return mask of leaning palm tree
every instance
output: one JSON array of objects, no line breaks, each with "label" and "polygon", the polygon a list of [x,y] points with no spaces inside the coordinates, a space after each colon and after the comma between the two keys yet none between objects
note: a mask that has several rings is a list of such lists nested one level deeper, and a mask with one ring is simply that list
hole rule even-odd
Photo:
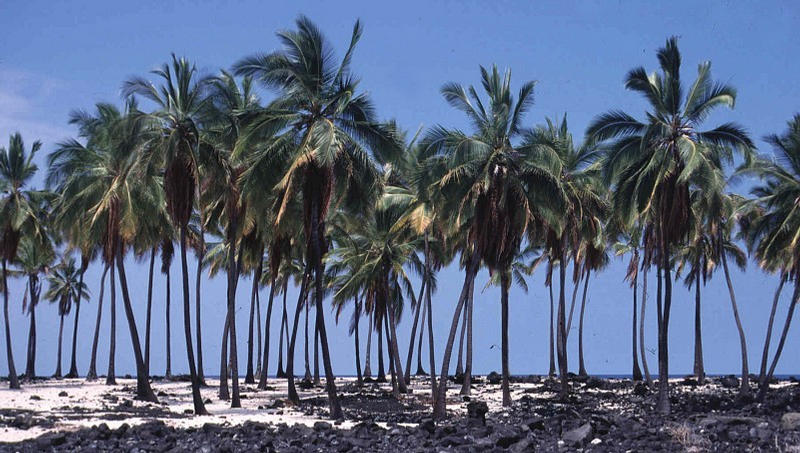
[{"label": "leaning palm tree", "polygon": [[[424,164],[436,177],[431,187],[439,192],[443,212],[457,213],[453,224],[463,239],[461,250],[465,276],[461,294],[457,302],[445,351],[438,389],[434,404],[434,416],[441,419],[445,416],[449,362],[459,319],[465,306],[469,309],[476,274],[482,260],[492,272],[507,269],[517,252],[531,211],[556,223],[556,218],[551,208],[562,197],[556,178],[537,162],[530,147],[517,147],[512,141],[518,139],[522,130],[522,118],[533,102],[533,82],[523,83],[516,101],[511,91],[510,70],[501,76],[496,66],[489,70],[481,67],[482,86],[489,100],[484,104],[474,87],[465,88],[455,83],[444,84],[441,92],[449,104],[466,114],[474,130],[472,134],[437,126],[427,133],[421,145],[428,156]],[[508,363],[508,284],[502,283],[501,288],[503,403],[506,407],[511,404]],[[470,316],[466,319],[469,330]]]},{"label": "leaning palm tree", "polygon": [[[187,258],[187,245],[188,225],[195,205],[198,182],[198,147],[200,139],[199,127],[206,104],[205,92],[209,82],[208,78],[198,78],[195,66],[184,58],[177,58],[173,53],[171,65],[165,64],[151,72],[163,82],[159,88],[145,78],[132,78],[123,84],[123,94],[127,96],[137,95],[156,104],[157,110],[151,115],[160,123],[160,135],[150,143],[153,152],[144,155],[164,168],[163,181],[167,210],[179,234],[183,295],[184,332],[195,416],[207,414],[200,392],[201,383],[197,371],[191,331],[189,281]],[[148,162],[148,166],[157,164]],[[201,340],[198,334],[198,345]]]},{"label": "leaning palm tree", "polygon": [[657,265],[663,279],[663,299],[657,299],[659,326],[659,395],[657,409],[662,413],[670,412],[668,373],[668,330],[672,300],[672,256],[677,248],[685,242],[688,233],[689,201],[690,190],[704,186],[704,176],[724,163],[731,163],[733,149],[746,152],[753,148],[753,143],[742,128],[732,123],[726,123],[707,131],[699,130],[701,124],[717,106],[734,107],[736,90],[728,85],[712,82],[709,62],[700,63],[696,79],[686,91],[680,76],[681,57],[676,38],[672,36],[658,52],[661,73],[648,74],[642,67],[631,70],[626,77],[625,87],[643,95],[651,108],[644,123],[621,111],[613,111],[600,115],[590,125],[587,132],[595,140],[609,142],[604,167],[606,182],[614,186],[613,207],[627,223],[639,215],[648,214],[653,220],[656,232],[655,245]]},{"label": "leaning palm tree", "polygon": [[75,261],[71,257],[62,260],[58,266],[52,268],[47,278],[49,286],[45,296],[50,301],[57,304],[60,321],[58,344],[57,365],[54,377],[61,377],[61,352],[64,318],[71,310],[72,304],[78,304],[81,299],[88,300],[89,296],[88,290],[85,284],[81,282],[80,275],[82,271],[75,265]]},{"label": "leaning palm tree", "polygon": [[30,319],[25,376],[26,380],[32,380],[36,377],[35,368],[37,335],[35,314],[40,297],[42,287],[40,277],[48,272],[50,266],[55,258],[52,241],[46,234],[37,236],[28,236],[22,239],[19,245],[16,260],[16,264],[22,274],[27,276],[26,297],[23,301],[23,312],[27,312]]},{"label": "leaning palm tree", "polygon": [[32,160],[42,144],[38,141],[34,142],[30,150],[26,151],[21,134],[17,132],[10,136],[8,148],[0,148],[0,260],[2,260],[2,285],[4,301],[5,336],[10,388],[15,389],[20,388],[13,357],[8,309],[9,298],[7,276],[7,265],[16,258],[18,245],[23,232],[38,231],[38,225],[34,200],[38,193],[27,188],[38,168]]},{"label": "leaning palm tree", "polygon": [[[358,80],[350,73],[350,60],[362,32],[361,23],[356,21],[349,46],[340,64],[334,63],[331,46],[318,29],[308,18],[301,16],[296,21],[297,30],[279,32],[278,36],[284,46],[282,50],[268,54],[258,54],[239,61],[235,66],[236,74],[254,77],[268,88],[278,90],[278,97],[272,104],[256,114],[248,134],[253,139],[274,134],[275,138],[257,154],[256,161],[280,159],[290,164],[276,187],[280,201],[275,223],[279,225],[284,219],[284,207],[300,194],[303,203],[307,274],[314,276],[314,298],[329,400],[331,418],[342,418],[342,413],[335,386],[322,305],[324,272],[323,256],[328,247],[325,235],[326,220],[332,201],[337,203],[362,198],[378,188],[380,180],[367,150],[388,141],[383,127],[377,124],[373,107],[367,95],[358,93]],[[241,149],[246,148],[248,140],[241,142]]]}]

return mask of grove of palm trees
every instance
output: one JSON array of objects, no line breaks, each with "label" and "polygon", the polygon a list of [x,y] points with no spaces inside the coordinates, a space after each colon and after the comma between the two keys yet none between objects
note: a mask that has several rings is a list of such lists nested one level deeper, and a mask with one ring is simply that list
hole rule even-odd
[{"label": "grove of palm trees", "polygon": [[[800,447],[800,387],[775,372],[782,358],[792,353],[791,321],[800,290],[800,114],[774,126],[762,150],[736,109],[737,92],[728,74],[711,74],[713,55],[687,62],[676,36],[618,70],[622,84],[608,88],[618,100],[644,102],[645,112],[626,111],[614,103],[595,113],[586,131],[571,127],[568,114],[548,118],[535,108],[540,82],[490,62],[476,63],[473,80],[441,81],[441,101],[464,120],[461,127],[445,121],[408,130],[384,116],[392,107],[376,103],[357,71],[365,27],[356,19],[347,42],[332,41],[310,18],[302,16],[277,34],[280,43],[208,71],[186,55],[165,55],[163,65],[119,81],[121,99],[75,110],[66,120],[75,135],[42,149],[41,141],[11,131],[7,146],[0,147],[0,239],[7,380],[0,394],[0,427],[22,432],[8,451],[60,450],[227,451],[249,448],[264,451],[530,450],[792,450]],[[602,334],[625,338],[627,363],[617,377],[593,376],[588,354],[602,355],[596,335],[585,334],[595,314],[608,303],[625,304],[627,316]],[[550,296],[530,303],[549,305],[548,329],[510,334],[516,308],[534,292]],[[721,377],[705,370],[704,345],[719,330],[736,332],[737,343],[720,345],[737,374]],[[675,334],[692,339],[693,370],[689,376],[670,368]],[[611,302],[592,295],[592,285],[617,260],[625,263]],[[769,274],[762,301],[742,297],[736,270]],[[509,351],[547,344],[549,370],[511,361]],[[499,325],[481,318],[476,296],[497,286]],[[746,330],[740,313],[745,304],[769,314],[769,325]],[[117,341],[130,347],[135,376],[117,375]],[[55,338],[58,363],[37,362],[37,341]],[[447,266],[459,270],[460,293],[439,291]],[[474,369],[477,355],[492,354],[497,372],[480,377]],[[27,338],[12,334],[9,310],[25,312]],[[674,312],[692,313],[693,331],[669,329]],[[726,309],[706,318],[701,308],[712,294]],[[486,347],[473,341],[479,331],[497,332],[498,344]],[[58,327],[37,325],[37,313],[57,312]],[[330,339],[336,331],[346,331],[352,343],[344,346]],[[210,280],[224,277],[225,294],[208,289]],[[706,291],[712,279],[724,283],[725,293]],[[223,318],[207,316],[209,306],[225,306]],[[24,369],[14,346],[27,343]],[[207,338],[210,325],[221,328],[222,338]],[[80,329],[80,314],[91,319],[92,330]],[[651,353],[645,345],[646,335],[656,339]],[[334,366],[354,372],[335,377]],[[748,350],[748,337],[764,347]],[[436,320],[434,307],[450,315]],[[88,280],[90,267],[103,277]]]}]

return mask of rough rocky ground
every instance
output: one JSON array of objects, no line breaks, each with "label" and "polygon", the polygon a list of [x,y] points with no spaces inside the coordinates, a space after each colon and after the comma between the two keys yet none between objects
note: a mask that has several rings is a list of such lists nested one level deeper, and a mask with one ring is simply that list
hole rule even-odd
[{"label": "rough rocky ground", "polygon": [[[435,424],[430,420],[428,379],[414,378],[411,393],[395,401],[387,384],[369,383],[359,390],[351,380],[338,380],[346,419],[343,423],[326,421],[327,405],[321,388],[308,388],[301,393],[302,405],[290,408],[276,389],[266,401],[245,385],[244,416],[195,417],[171,409],[171,404],[159,405],[131,402],[132,389],[116,389],[117,401],[101,409],[71,405],[57,414],[4,406],[5,392],[0,394],[0,428],[8,430],[40,429],[45,434],[16,443],[0,444],[1,451],[115,451],[138,452],[163,451],[393,451],[751,451],[800,451],[800,412],[800,385],[793,381],[776,382],[765,404],[738,397],[735,378],[714,378],[701,387],[693,379],[675,380],[672,395],[673,414],[665,418],[655,414],[656,389],[622,380],[590,378],[573,380],[571,398],[564,403],[556,398],[557,382],[535,376],[515,379],[512,386],[513,407],[505,409],[500,406],[500,387],[495,375],[476,379],[470,398],[459,397],[456,385],[449,391],[448,420]],[[82,425],[65,424],[65,416],[91,421]],[[164,393],[165,384],[155,383],[156,390]],[[260,408],[248,408],[258,402]]]}]

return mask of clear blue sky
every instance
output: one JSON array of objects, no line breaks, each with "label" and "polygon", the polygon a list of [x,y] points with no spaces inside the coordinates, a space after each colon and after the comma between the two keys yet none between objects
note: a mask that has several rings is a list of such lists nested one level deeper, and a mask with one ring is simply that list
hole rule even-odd
[{"label": "clear blue sky", "polygon": [[[436,124],[465,127],[465,119],[442,100],[438,90],[445,81],[479,84],[478,64],[513,68],[512,82],[518,87],[524,80],[537,80],[535,105],[525,120],[530,126],[567,111],[572,130],[579,138],[593,115],[617,107],[640,116],[646,106],[638,96],[624,90],[622,80],[627,70],[643,64],[649,71],[656,68],[655,50],[671,35],[679,35],[686,80],[693,77],[697,63],[711,59],[715,77],[740,89],[736,110],[715,113],[708,125],[733,120],[745,125],[763,151],[769,151],[760,137],[784,129],[786,120],[800,109],[796,75],[800,72],[799,5],[791,2],[582,2],[572,6],[559,2],[258,2],[70,2],[31,1],[3,1],[0,11],[0,138],[5,146],[9,134],[19,129],[28,143],[37,138],[45,142],[40,164],[57,141],[76,134],[66,121],[70,109],[91,109],[96,101],[120,102],[120,83],[130,75],[142,75],[168,59],[171,51],[188,57],[207,73],[215,72],[252,53],[276,49],[275,30],[292,27],[298,13],[312,17],[342,54],[356,17],[363,21],[365,32],[353,59],[353,70],[363,78],[362,87],[372,95],[382,118],[394,117],[407,129]],[[590,281],[585,346],[588,371],[605,374],[630,372],[630,289],[622,280],[625,262],[617,258],[609,269]],[[530,280],[531,293],[511,289],[511,373],[543,373],[547,371],[547,293],[541,273]],[[704,334],[707,372],[713,373],[739,372],[739,343],[722,274],[717,276],[704,289]],[[769,307],[777,278],[762,274],[751,262],[746,275],[734,270],[733,279],[748,340],[751,370],[757,371]],[[500,339],[499,292],[495,289],[480,291],[488,275],[480,273],[475,298],[475,372],[484,373],[500,369]],[[681,284],[676,291],[671,324],[671,372],[691,373],[693,297]],[[223,278],[204,282],[203,330],[206,374],[217,374],[225,292]],[[439,290],[434,299],[437,356],[441,352],[463,276],[452,266],[439,274]],[[43,301],[39,308],[38,374],[54,372],[57,325],[56,308]],[[101,269],[93,264],[85,278],[94,296],[81,310],[79,349],[80,373],[87,370]],[[17,370],[24,371],[28,320],[21,314],[22,282],[11,281],[11,322]],[[353,374],[352,343],[344,325],[336,327],[327,315],[335,373]],[[163,278],[159,274],[155,283],[152,372],[163,373]],[[128,264],[139,330],[143,332],[147,264]],[[120,304],[118,314],[117,373],[134,373],[130,340]],[[179,302],[173,304],[173,371],[186,372]],[[249,283],[241,281],[237,305],[239,341],[244,362]],[[656,367],[655,303],[651,297],[646,339],[652,372]],[[98,370],[106,371],[109,313],[104,312]],[[777,373],[798,373],[800,358],[789,348]],[[407,344],[410,327],[408,312],[399,330],[401,345]],[[576,335],[570,336],[571,369],[577,368]],[[65,352],[69,351],[72,321],[65,328]],[[783,317],[789,297],[787,291],[778,316]],[[172,271],[174,282],[181,275],[177,261]],[[0,374],[8,373],[5,359],[0,360]],[[796,325],[788,342],[797,342]]]}]

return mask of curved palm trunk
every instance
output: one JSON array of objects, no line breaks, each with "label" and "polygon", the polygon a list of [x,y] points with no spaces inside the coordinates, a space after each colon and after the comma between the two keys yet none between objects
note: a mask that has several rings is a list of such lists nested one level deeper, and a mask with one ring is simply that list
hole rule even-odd
[{"label": "curved palm trunk", "polygon": [[461,313],[468,298],[468,294],[478,269],[479,259],[475,253],[470,258],[465,273],[465,278],[459,298],[454,311],[447,342],[445,348],[439,381],[434,400],[433,415],[434,418],[440,420],[446,416],[446,402],[447,382],[451,355]]},{"label": "curved palm trunk", "polygon": [[[284,345],[284,335],[286,335],[286,347],[288,350],[288,328],[287,313],[286,300],[287,294],[286,294],[288,283],[288,278],[285,278],[283,284],[283,293],[282,297],[283,301],[283,307],[280,325],[281,325],[279,335],[278,367],[276,377],[281,378],[286,376],[284,369],[283,357]],[[267,331],[265,341],[268,341],[269,335],[268,330]],[[269,324],[264,328],[269,329]]]},{"label": "curved palm trunk", "polygon": [[165,340],[166,346],[166,363],[165,376],[168,380],[172,377],[171,366],[171,307],[171,284],[170,273],[167,271],[166,278],[165,310],[165,324],[166,336]]},{"label": "curved palm trunk", "polygon": [[554,300],[553,295],[552,282],[548,285],[549,293],[550,304],[549,317],[549,369],[548,374],[551,378],[556,375],[555,353],[554,336]]},{"label": "curved palm trunk", "polygon": [[60,314],[59,333],[58,337],[57,360],[57,364],[55,372],[53,375],[54,378],[61,378],[62,376],[61,363],[62,353],[62,349],[63,327],[65,314]]},{"label": "curved palm trunk", "polygon": [[509,327],[509,305],[508,297],[510,286],[509,275],[504,271],[501,278],[501,343],[502,379],[502,404],[505,408],[511,406],[511,401],[509,381],[509,365],[508,361],[509,345],[508,333]]},{"label": "curved palm trunk", "polygon": [[769,369],[766,376],[763,377],[760,381],[760,386],[756,401],[763,402],[771,380],[783,349],[787,336],[800,291],[800,285],[795,281],[795,287],[789,307],[784,325],[779,342]]},{"label": "curved palm trunk", "polygon": [[288,397],[291,402],[295,404],[300,404],[299,396],[296,390],[294,379],[294,355],[300,316],[305,304],[308,290],[311,268],[310,264],[307,264],[302,283],[301,288],[296,307],[292,331],[287,353],[287,366],[286,371],[287,379]]},{"label": "curved palm trunk", "polygon": [[560,396],[562,399],[566,398],[569,392],[567,352],[566,345],[567,338],[566,321],[565,281],[566,279],[566,261],[565,254],[562,252],[559,267],[559,300],[557,314],[556,348],[558,363],[558,369],[561,383]]},{"label": "curved palm trunk", "polygon": [[410,372],[412,359],[416,337],[416,335],[419,319],[426,280],[423,275],[419,296],[416,300],[415,314],[410,337],[410,342],[407,355],[405,371],[405,380],[410,381]]},{"label": "curved palm trunk", "polygon": [[[266,316],[265,331],[264,344],[261,368],[257,389],[261,390],[266,390],[267,386],[269,363],[270,339],[270,334],[271,316],[275,290],[275,276],[271,276],[270,289]],[[283,335],[282,329],[280,335]],[[284,305],[285,303],[285,296],[284,298]]]},{"label": "curved palm trunk", "polygon": [[105,263],[103,272],[101,276],[100,290],[98,304],[95,329],[92,346],[90,364],[87,374],[87,380],[93,380],[97,379],[96,364],[97,353],[99,338],[99,334],[102,315],[102,308],[104,295],[105,281],[106,275],[109,269],[109,265]]},{"label": "curved palm trunk", "polygon": [[[408,393],[408,390],[404,376],[403,370],[400,359],[396,329],[396,320],[394,311],[387,306],[388,317],[387,321],[389,330],[390,340],[390,352],[392,359],[398,387],[399,393]],[[388,283],[387,285],[387,291],[388,289]]]},{"label": "curved palm trunk", "polygon": [[645,340],[644,336],[645,314],[647,295],[647,269],[645,269],[643,273],[642,294],[641,309],[641,313],[639,321],[639,347],[645,379],[648,384],[652,384],[652,379],[648,367],[646,356],[646,351],[644,345]]},{"label": "curved palm trunk", "polygon": [[[70,369],[65,378],[78,378],[78,373],[76,359],[77,338],[78,322],[79,320],[80,302],[76,300],[75,305],[75,316],[73,329],[73,333],[71,353],[71,362]],[[82,276],[80,279],[82,281]],[[82,288],[82,282],[81,283]]]},{"label": "curved palm trunk", "polygon": [[636,333],[637,325],[637,305],[638,283],[638,272],[634,274],[633,287],[633,296],[632,319],[632,351],[633,355],[632,360],[633,365],[632,376],[634,381],[642,381],[642,373],[639,367],[637,347],[637,337]]},{"label": "curved palm trunk", "polygon": [[195,304],[196,326],[196,344],[197,350],[196,375],[200,386],[205,386],[202,345],[201,314],[201,289],[203,262],[205,254],[204,227],[202,220],[203,214],[201,208],[200,213],[200,231],[199,233],[200,249],[197,255],[197,264],[195,284]]},{"label": "curved palm trunk", "polygon": [[357,378],[357,384],[359,387],[363,385],[363,379],[361,369],[360,351],[359,338],[359,320],[361,311],[360,307],[360,303],[357,296],[354,299],[355,306],[354,321],[354,339],[355,355]]},{"label": "curved palm trunk", "polygon": [[373,316],[368,313],[369,324],[368,322],[367,339],[366,352],[364,374],[363,372],[365,378],[371,378],[372,374],[371,373],[370,361],[371,353],[371,341],[373,334]]},{"label": "curved palm trunk", "polygon": [[116,331],[116,286],[115,267],[113,263],[109,263],[110,271],[110,290],[111,294],[110,301],[110,336],[108,368],[106,378],[106,385],[116,385],[115,374],[115,367]]},{"label": "curved palm trunk", "polygon": [[697,378],[699,384],[702,385],[705,383],[705,378],[703,354],[702,343],[701,310],[701,301],[700,276],[698,275],[695,281],[695,308],[694,331],[695,335],[694,360],[694,373]]},{"label": "curved palm trunk", "polygon": [[123,299],[123,305],[125,312],[131,337],[137,371],[137,399],[157,403],[158,400],[153,392],[149,382],[149,377],[144,365],[144,361],[142,353],[129,294],[122,255],[119,245],[117,248],[116,259]]},{"label": "curved palm trunk", "polygon": [[194,352],[192,343],[191,328],[189,281],[186,248],[187,244],[186,231],[186,226],[182,225],[180,229],[180,243],[183,295],[183,306],[184,332],[191,383],[194,412],[197,415],[204,415],[208,414],[205,408],[200,392],[200,388],[201,382],[196,370]]},{"label": "curved palm trunk", "polygon": [[220,360],[220,381],[218,393],[219,398],[226,401],[230,399],[230,392],[228,384],[229,375],[228,364],[228,350],[229,352],[228,344],[230,320],[230,313],[226,312],[223,330],[223,336],[221,341]]},{"label": "curved palm trunk", "polygon": [[465,321],[467,325],[467,336],[465,366],[462,382],[462,386],[460,394],[468,396],[471,394],[471,380],[473,351],[473,309],[474,287],[474,278],[469,293],[468,305],[466,311],[468,315]]},{"label": "curved palm trunk", "polygon": [[781,292],[786,280],[786,273],[782,272],[779,280],[779,284],[776,290],[772,305],[763,349],[759,375],[759,388],[763,387],[763,381],[766,375],[768,356],[775,316]]},{"label": "curved palm trunk", "polygon": [[573,318],[574,311],[576,303],[578,290],[581,282],[583,278],[583,273],[581,273],[578,279],[574,284],[572,293],[571,302],[568,319],[567,321],[565,335],[568,340],[568,336],[571,330],[571,326]]},{"label": "curved palm trunk", "polygon": [[[422,363],[422,358],[423,342],[425,330],[425,324],[427,316],[427,309],[423,307],[422,311],[422,315],[420,328],[419,333],[419,338],[417,344],[417,369],[415,373],[416,376],[423,376],[427,374],[424,369]],[[423,293],[423,298],[421,298],[419,303],[425,305],[424,296]]]},{"label": "curved palm trunk", "polygon": [[456,369],[456,376],[460,376],[463,377],[464,370],[463,366],[464,346],[464,341],[466,332],[467,318],[469,310],[469,304],[467,303],[462,315],[460,337],[459,343],[457,364]]},{"label": "curved palm trunk", "polygon": [[39,300],[41,287],[37,276],[32,274],[29,278],[29,293],[31,297],[30,304],[30,321],[27,354],[27,359],[25,375],[27,380],[33,380],[36,376],[35,367],[36,345],[36,329],[35,310]]},{"label": "curved palm trunk", "polygon": [[726,254],[723,249],[721,252],[724,273],[730,297],[731,305],[740,340],[742,367],[741,375],[740,395],[747,395],[750,393],[748,360],[745,334],[741,323],[734,291],[730,277]]},{"label": "curved palm trunk", "polygon": [[14,363],[13,353],[11,343],[10,321],[9,320],[8,309],[9,299],[7,281],[7,260],[4,258],[2,262],[4,306],[5,336],[8,368],[9,372],[9,381],[11,389],[19,389],[20,387],[19,381]]},{"label": "curved palm trunk", "polygon": [[149,266],[148,283],[147,298],[145,332],[145,365],[148,375],[150,370],[150,354],[151,332],[151,322],[152,298],[154,268],[156,248],[154,246],[151,250],[151,254]]},{"label": "curved palm trunk", "polygon": [[[585,368],[583,348],[583,331],[586,300],[590,271],[587,269],[584,281],[584,286],[579,317],[579,337],[578,341],[579,351],[579,376],[589,376]],[[635,313],[635,306],[634,311]],[[635,351],[634,356],[635,358]]]}]

